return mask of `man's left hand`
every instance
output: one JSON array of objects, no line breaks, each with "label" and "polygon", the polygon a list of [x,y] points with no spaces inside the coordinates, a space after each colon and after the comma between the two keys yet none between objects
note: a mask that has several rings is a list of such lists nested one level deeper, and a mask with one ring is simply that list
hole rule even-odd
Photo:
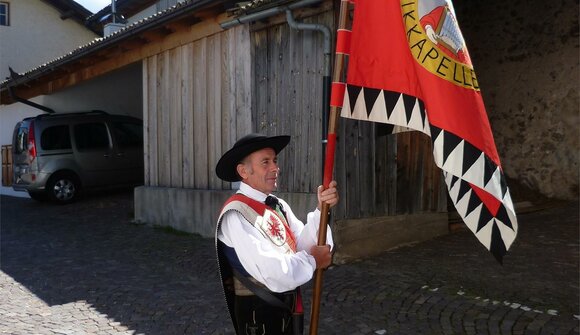
[{"label": "man's left hand", "polygon": [[318,207],[319,211],[322,207],[322,203],[325,202],[331,207],[335,206],[338,203],[339,197],[337,189],[337,181],[331,181],[328,188],[324,190],[322,185],[318,187],[317,193],[318,195]]}]

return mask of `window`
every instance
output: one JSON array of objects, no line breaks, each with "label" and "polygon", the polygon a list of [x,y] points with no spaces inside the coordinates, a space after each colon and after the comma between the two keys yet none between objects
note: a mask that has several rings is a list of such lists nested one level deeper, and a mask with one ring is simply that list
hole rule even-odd
[{"label": "window", "polygon": [[41,139],[41,146],[43,150],[54,150],[71,149],[71,145],[69,129],[68,125],[60,125],[47,128],[42,132]]},{"label": "window", "polygon": [[117,143],[120,148],[139,147],[143,146],[143,129],[142,125],[134,123],[129,123],[117,122],[113,124],[113,130],[115,137]]},{"label": "window", "polygon": [[110,148],[110,144],[109,137],[106,125],[103,123],[87,123],[85,124],[79,124],[74,127],[74,134],[76,143],[76,147],[80,150],[106,149]]},{"label": "window", "polygon": [[0,2],[0,26],[9,26],[9,3],[7,2]]}]

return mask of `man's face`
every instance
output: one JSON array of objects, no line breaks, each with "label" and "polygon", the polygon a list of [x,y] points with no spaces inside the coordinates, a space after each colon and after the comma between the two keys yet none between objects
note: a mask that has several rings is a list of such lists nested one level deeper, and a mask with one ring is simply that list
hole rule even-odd
[{"label": "man's face", "polygon": [[253,188],[267,194],[273,192],[277,187],[277,177],[279,170],[276,153],[272,148],[265,148],[248,155],[238,166],[238,172],[244,182]]}]

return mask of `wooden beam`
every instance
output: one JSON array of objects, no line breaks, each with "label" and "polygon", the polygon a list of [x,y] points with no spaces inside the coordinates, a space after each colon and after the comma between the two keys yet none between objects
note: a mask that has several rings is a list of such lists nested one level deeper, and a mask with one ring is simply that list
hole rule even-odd
[{"label": "wooden beam", "polygon": [[[39,83],[28,87],[20,86],[14,89],[20,97],[27,99],[40,95],[54,93],[58,91],[78,84],[82,82],[99,76],[160,53],[195,41],[223,31],[219,24],[228,19],[225,13],[189,27],[182,26],[180,30],[163,36],[163,32],[167,33],[169,28],[159,31],[149,31],[139,35],[139,40],[151,42],[139,45],[129,43],[127,44],[135,47],[130,50],[124,50],[121,46],[122,42],[109,48],[103,49],[87,55],[76,63],[85,65],[77,69],[63,66],[58,70],[70,69],[69,73],[59,71],[56,75],[50,74],[38,79]],[[2,92],[0,98],[3,104],[9,104],[14,102],[9,98],[8,92]]]},{"label": "wooden beam", "polygon": [[119,43],[120,48],[121,48],[126,51],[142,47],[144,45],[149,43],[149,41],[139,37],[141,36],[136,36],[135,38]]},{"label": "wooden beam", "polygon": [[152,30],[154,31],[147,31],[140,34],[141,38],[145,39],[149,43],[155,43],[160,41],[167,36],[164,34],[157,30]]}]

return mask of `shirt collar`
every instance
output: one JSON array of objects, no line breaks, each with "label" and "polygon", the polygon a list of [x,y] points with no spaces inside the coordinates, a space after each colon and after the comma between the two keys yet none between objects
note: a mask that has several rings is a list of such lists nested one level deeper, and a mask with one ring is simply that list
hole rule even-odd
[{"label": "shirt collar", "polygon": [[251,198],[260,202],[264,202],[267,196],[267,194],[265,194],[253,188],[247,184],[243,182],[240,182],[239,192]]}]

